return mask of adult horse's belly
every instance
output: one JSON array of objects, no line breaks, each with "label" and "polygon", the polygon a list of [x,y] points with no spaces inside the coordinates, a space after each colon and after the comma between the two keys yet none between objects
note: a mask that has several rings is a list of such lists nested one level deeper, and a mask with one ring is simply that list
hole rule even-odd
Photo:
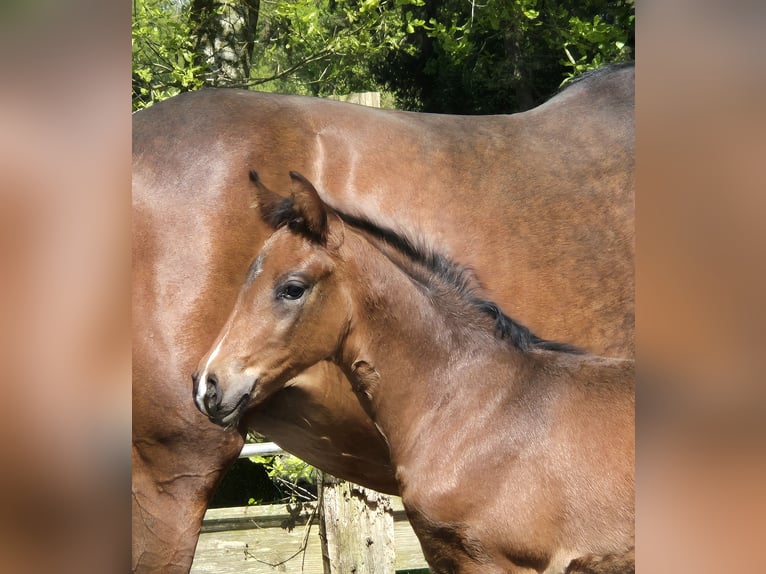
[{"label": "adult horse's belly", "polygon": [[300,458],[335,476],[345,477],[373,489],[391,494],[398,494],[398,489],[386,444],[352,393],[348,392],[348,382],[337,367],[324,361],[296,377],[285,389],[277,393],[264,404],[246,414],[243,426],[278,439],[280,446],[289,452],[300,453]]}]

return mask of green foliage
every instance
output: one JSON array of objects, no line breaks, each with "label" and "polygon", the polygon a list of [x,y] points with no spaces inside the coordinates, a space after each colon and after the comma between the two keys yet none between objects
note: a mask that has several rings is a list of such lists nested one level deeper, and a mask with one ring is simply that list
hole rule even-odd
[{"label": "green foliage", "polygon": [[634,39],[631,38],[635,25],[634,0],[625,0],[612,3],[591,17],[589,13],[581,15],[572,12],[562,11],[560,15],[561,19],[567,19],[567,25],[561,27],[560,42],[566,58],[562,63],[571,68],[564,81],[590,70],[597,68],[607,63],[632,60]]},{"label": "green foliage", "polygon": [[388,88],[399,95],[403,107],[454,113],[486,113],[511,112],[533,107],[548,97],[566,80],[607,63],[632,60],[634,17],[633,0],[592,0],[566,1],[533,0],[489,1],[481,4],[462,0],[441,0],[413,9],[413,19],[424,22],[421,29],[407,38],[417,48],[407,53],[399,53],[378,72],[380,78],[386,78]]},{"label": "green foliage", "polygon": [[[241,0],[133,0],[133,92],[135,108],[204,85],[229,86],[322,96],[360,91],[380,91],[394,94],[399,108],[441,112],[468,113],[511,112],[529,108],[546,99],[566,80],[603,64],[633,59],[635,0],[490,0],[484,3],[462,0]],[[247,37],[209,38],[210,30],[225,30],[224,21],[234,5],[247,12]],[[247,62],[241,62],[241,72],[226,77],[222,42],[245,50]],[[222,19],[219,26],[210,26],[210,17]]]},{"label": "green foliage", "polygon": [[[284,455],[262,456],[249,457],[252,462],[262,465],[275,486],[280,489],[290,502],[315,500],[317,498],[305,487],[315,482],[316,474],[316,468],[289,454]],[[251,500],[249,504],[257,504],[256,500]]]},{"label": "green foliage", "polygon": [[293,0],[274,3],[273,12],[261,12],[260,23],[265,31],[256,49],[262,49],[261,65],[252,81],[262,89],[289,92],[307,93],[321,96],[359,91],[375,91],[381,87],[372,71],[372,64],[383,61],[393,53],[411,48],[405,45],[407,26],[414,27],[418,22],[406,21],[404,7],[423,4],[422,0]]},{"label": "green foliage", "polygon": [[192,36],[188,9],[184,4],[170,0],[133,0],[132,39],[132,68],[133,108],[136,110],[181,92],[200,88],[204,84],[201,75],[203,67],[195,64],[195,47]]}]

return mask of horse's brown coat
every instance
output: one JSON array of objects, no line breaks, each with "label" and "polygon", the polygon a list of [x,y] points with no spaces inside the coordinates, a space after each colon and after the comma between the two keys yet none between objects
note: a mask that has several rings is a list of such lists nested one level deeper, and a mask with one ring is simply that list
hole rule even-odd
[{"label": "horse's brown coat", "polygon": [[[493,299],[541,335],[576,344],[603,355],[632,356],[633,350],[633,68],[622,68],[581,81],[539,108],[512,116],[456,117],[383,111],[315,99],[219,90],[185,94],[135,114],[133,124],[133,298],[134,322],[133,453],[133,571],[188,572],[205,506],[218,479],[236,456],[243,441],[238,434],[224,432],[199,413],[191,401],[189,376],[225,321],[252,256],[268,233],[252,203],[247,171],[252,168],[277,187],[286,182],[288,169],[300,170],[318,186],[325,199],[334,206],[414,234],[475,269]],[[389,492],[397,490],[385,444],[345,384],[328,384],[343,375],[327,363],[302,376],[248,416],[242,425],[261,431],[287,449],[334,474]]]},{"label": "horse's brown coat", "polygon": [[[607,359],[558,350],[558,345],[538,340],[477,298],[470,279],[439,259],[425,257],[411,260],[332,214],[325,229],[325,210],[311,184],[295,174],[292,209],[281,210],[285,226],[275,232],[252,267],[232,313],[211,350],[200,361],[195,382],[197,406],[220,424],[234,424],[243,410],[263,403],[291,378],[313,364],[329,359],[339,365],[387,442],[404,505],[433,573],[509,573],[533,571],[561,574],[573,559],[598,564],[593,556],[626,555],[634,545],[634,426],[633,361],[624,359]],[[271,193],[259,183],[262,212],[272,210]]]}]

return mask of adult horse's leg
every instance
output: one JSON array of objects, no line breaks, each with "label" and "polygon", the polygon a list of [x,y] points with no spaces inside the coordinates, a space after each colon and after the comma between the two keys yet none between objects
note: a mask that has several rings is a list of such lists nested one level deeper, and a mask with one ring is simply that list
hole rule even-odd
[{"label": "adult horse's leg", "polygon": [[[187,573],[191,567],[201,524],[208,502],[217,483],[237,456],[243,442],[237,433],[225,433],[217,428],[208,433],[193,429],[181,441],[176,438],[166,443],[162,438],[153,439],[143,438],[133,444],[132,522],[133,543],[132,572]],[[194,446],[197,441],[206,445],[203,449]]]}]

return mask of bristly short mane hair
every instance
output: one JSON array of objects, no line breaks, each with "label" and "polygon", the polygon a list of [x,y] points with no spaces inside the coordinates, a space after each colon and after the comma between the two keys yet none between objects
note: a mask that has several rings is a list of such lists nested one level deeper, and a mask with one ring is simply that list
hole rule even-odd
[{"label": "bristly short mane hair", "polygon": [[428,249],[418,247],[408,238],[389,229],[382,228],[368,220],[336,211],[335,212],[344,222],[367,233],[390,246],[427,270],[449,286],[465,301],[493,320],[495,325],[495,335],[499,338],[507,341],[516,348],[522,351],[541,349],[577,354],[585,353],[582,349],[568,344],[543,339],[534,334],[526,327],[503,313],[496,303],[482,299],[476,293],[480,285],[472,271],[445,256]]}]

